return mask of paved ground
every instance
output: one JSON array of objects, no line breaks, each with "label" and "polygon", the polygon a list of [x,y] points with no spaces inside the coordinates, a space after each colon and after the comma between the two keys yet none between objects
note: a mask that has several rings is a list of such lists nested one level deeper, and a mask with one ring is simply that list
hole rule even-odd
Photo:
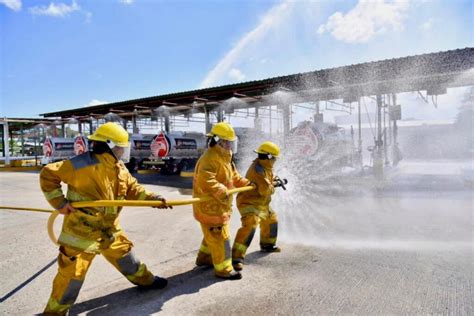
[{"label": "paved ground", "polygon": [[[266,255],[257,251],[256,239],[248,255],[243,279],[239,281],[220,281],[214,278],[211,269],[194,268],[195,255],[201,239],[200,228],[193,219],[190,206],[169,210],[158,210],[146,208],[129,208],[122,213],[122,225],[134,242],[137,255],[156,273],[169,278],[169,287],[161,291],[141,292],[132,286],[100,256],[95,259],[72,314],[111,315],[144,315],[158,313],[173,315],[200,314],[317,314],[441,314],[474,315],[473,292],[473,216],[472,191],[461,186],[454,190],[447,190],[438,185],[445,178],[432,175],[433,185],[419,190],[405,190],[407,175],[402,173],[397,181],[382,195],[311,198],[307,191],[297,201],[281,191],[275,200],[275,208],[279,211],[282,253]],[[58,251],[49,241],[46,230],[47,214],[0,210],[1,244],[0,272],[1,276],[0,293],[2,300],[0,314],[27,315],[41,312],[48,298],[56,268],[54,261]],[[48,207],[38,188],[38,173],[4,173],[0,174],[0,205]],[[172,198],[187,198],[190,190],[146,184],[148,188]],[[234,234],[239,223],[238,216],[231,221]],[[449,181],[458,183],[454,176]]]}]

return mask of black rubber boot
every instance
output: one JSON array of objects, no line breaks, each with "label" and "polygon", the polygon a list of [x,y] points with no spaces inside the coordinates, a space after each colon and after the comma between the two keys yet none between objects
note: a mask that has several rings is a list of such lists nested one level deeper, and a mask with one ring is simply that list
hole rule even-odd
[{"label": "black rubber boot", "polygon": [[267,246],[261,246],[261,251],[264,252],[281,252],[281,248],[278,247],[274,245],[271,245]]},{"label": "black rubber boot", "polygon": [[243,263],[239,261],[233,261],[232,264],[235,271],[242,271],[243,269]]},{"label": "black rubber boot", "polygon": [[227,275],[220,275],[216,274],[216,277],[229,280],[238,280],[242,279],[242,274],[239,272],[233,270]]},{"label": "black rubber boot", "polygon": [[168,283],[167,279],[159,277],[160,276],[154,276],[154,278],[152,284],[144,286],[145,285],[138,285],[138,288],[147,290],[150,289],[162,289],[166,287]]}]

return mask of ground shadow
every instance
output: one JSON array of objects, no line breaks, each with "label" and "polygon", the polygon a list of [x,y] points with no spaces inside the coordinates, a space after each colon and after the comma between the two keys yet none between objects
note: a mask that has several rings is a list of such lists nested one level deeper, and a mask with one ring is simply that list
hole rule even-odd
[{"label": "ground shadow", "polygon": [[265,257],[273,253],[269,252],[256,251],[254,252],[248,253],[245,257],[245,263],[246,265],[251,264],[257,261],[261,258]]},{"label": "ground shadow", "polygon": [[196,268],[168,278],[168,287],[162,290],[141,290],[136,287],[133,287],[116,292],[73,305],[70,311],[70,315],[77,315],[81,313],[85,313],[89,315],[115,315],[120,314],[147,315],[161,311],[163,304],[167,301],[177,296],[199,292],[200,290],[223,280],[215,278],[213,274],[213,269],[209,268],[200,268]]},{"label": "ground shadow", "polygon": [[19,291],[34,280],[50,267],[56,263],[57,259],[55,258],[42,268],[12,290],[0,298],[0,303],[2,303],[9,298]]}]

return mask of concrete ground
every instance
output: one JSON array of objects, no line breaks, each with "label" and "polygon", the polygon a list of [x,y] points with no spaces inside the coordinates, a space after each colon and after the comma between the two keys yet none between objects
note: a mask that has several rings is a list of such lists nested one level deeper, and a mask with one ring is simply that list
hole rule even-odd
[{"label": "concrete ground", "polygon": [[[460,186],[454,191],[438,190],[436,184],[415,193],[398,190],[369,202],[363,198],[342,197],[336,201],[321,200],[321,205],[313,204],[315,217],[311,219],[300,210],[279,206],[282,253],[265,254],[258,252],[258,236],[254,241],[247,256],[243,279],[238,281],[222,281],[213,277],[212,269],[194,267],[195,255],[202,237],[199,226],[193,219],[191,206],[179,207],[172,210],[159,210],[148,208],[129,208],[124,210],[121,216],[122,225],[135,245],[136,254],[154,272],[169,279],[168,289],[142,292],[136,289],[100,256],[95,259],[76,303],[70,314],[111,315],[145,315],[157,313],[168,315],[209,314],[222,314],[226,313],[252,315],[289,314],[293,315],[336,314],[379,315],[384,314],[428,314],[473,315],[473,215],[472,192]],[[48,299],[56,269],[57,248],[49,241],[46,229],[48,214],[0,210],[1,259],[0,315],[29,315],[41,312]],[[37,173],[15,173],[1,172],[0,177],[0,205],[49,208],[39,189]],[[162,194],[171,199],[189,198],[190,190],[152,184],[153,180],[141,178],[149,189]],[[233,237],[239,224],[238,213],[233,214],[232,231]],[[333,217],[325,208],[344,217]],[[408,179],[401,175],[400,186]],[[354,204],[360,209],[353,212]]]}]

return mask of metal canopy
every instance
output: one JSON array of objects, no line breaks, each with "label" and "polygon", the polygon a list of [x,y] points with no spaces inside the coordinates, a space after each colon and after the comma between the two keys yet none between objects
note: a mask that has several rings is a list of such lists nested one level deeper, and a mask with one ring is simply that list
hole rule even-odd
[{"label": "metal canopy", "polygon": [[159,106],[167,106],[172,112],[185,113],[192,109],[206,109],[211,110],[222,102],[234,97],[244,100],[238,107],[243,108],[256,106],[261,98],[279,90],[295,92],[295,102],[303,102],[342,99],[346,102],[352,102],[363,96],[426,90],[429,95],[445,94],[447,88],[474,85],[474,48],[468,48],[461,49],[358,64],[260,80],[163,95],[124,101],[89,107],[84,107],[67,110],[40,114],[45,117],[75,117],[80,119],[104,115],[110,112],[122,112],[121,116],[132,116],[137,113],[150,113]]},{"label": "metal canopy", "polygon": [[0,124],[7,124],[11,132],[16,131],[22,130],[23,129],[25,130],[34,128],[40,124],[50,125],[56,122],[52,119],[38,118],[0,118]]}]

